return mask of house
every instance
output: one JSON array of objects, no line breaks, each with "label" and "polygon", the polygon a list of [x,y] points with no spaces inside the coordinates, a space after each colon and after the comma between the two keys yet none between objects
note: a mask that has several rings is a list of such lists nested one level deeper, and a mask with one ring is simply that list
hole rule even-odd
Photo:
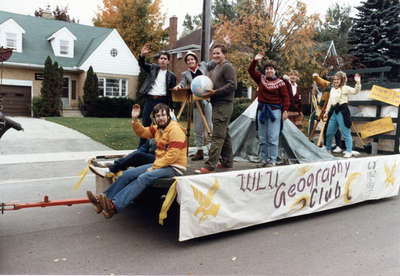
[{"label": "house", "polygon": [[89,26],[50,19],[0,11],[0,46],[14,49],[11,58],[0,64],[2,75],[0,90],[1,106],[5,115],[24,116],[31,116],[31,105],[33,97],[40,95],[45,60],[49,56],[64,68],[64,75],[62,99],[64,114],[70,111],[79,111],[79,99],[83,94],[83,88],[87,71],[91,65],[99,80],[99,95],[106,97],[124,97],[135,98],[139,72],[138,62],[116,29]]}]

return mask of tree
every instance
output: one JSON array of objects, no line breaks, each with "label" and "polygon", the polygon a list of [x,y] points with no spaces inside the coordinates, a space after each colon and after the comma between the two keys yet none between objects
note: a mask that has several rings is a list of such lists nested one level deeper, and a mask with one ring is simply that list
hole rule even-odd
[{"label": "tree", "polygon": [[68,6],[66,6],[63,8],[61,8],[57,5],[55,9],[51,12],[50,9],[50,5],[48,5],[46,9],[39,8],[38,10],[35,10],[34,15],[37,17],[43,17],[43,14],[47,12],[53,13],[54,19],[68,22],[75,23],[79,23],[79,20],[75,20],[75,19],[70,17],[69,15]]},{"label": "tree", "polygon": [[362,5],[356,8],[358,12],[354,21],[354,25],[350,32],[348,41],[352,46],[350,53],[357,57],[363,64],[369,67],[392,66],[392,74],[398,74],[400,65],[400,56],[399,52],[400,42],[400,20],[399,16],[400,8],[400,0],[368,0],[361,3]]},{"label": "tree", "polygon": [[[221,19],[229,20],[234,20],[237,16],[237,1],[233,0],[229,1],[230,0],[213,0],[211,7],[211,21],[213,25],[221,23]],[[202,27],[202,13],[197,15],[193,16],[186,14],[183,24],[184,29],[182,33],[182,37]]]},{"label": "tree", "polygon": [[83,91],[84,92],[83,97],[83,110],[85,114],[85,115],[89,116],[93,113],[91,109],[93,103],[97,100],[99,91],[98,84],[98,78],[96,74],[93,70],[92,66],[90,66],[87,72],[86,80],[85,81]]},{"label": "tree", "polygon": [[62,107],[61,95],[62,95],[63,72],[63,68],[58,66],[57,62],[53,63],[50,57],[48,56],[45,62],[41,92],[41,97],[42,101],[41,108],[40,112],[41,116],[60,116]]},{"label": "tree", "polygon": [[324,42],[333,40],[337,51],[340,56],[348,53],[350,46],[348,43],[348,35],[349,31],[353,24],[353,20],[350,15],[351,10],[351,6],[342,6],[337,3],[335,5],[330,7],[327,12],[325,16],[325,21],[317,31],[316,35],[315,40],[320,42]]},{"label": "tree", "polygon": [[138,56],[144,43],[149,42],[152,50],[158,51],[167,45],[168,33],[168,29],[164,30],[163,25],[166,16],[160,13],[160,0],[103,0],[103,7],[93,20],[94,25],[97,26],[111,28],[116,28],[128,46],[135,56]]},{"label": "tree", "polygon": [[201,14],[194,16],[193,17],[188,14],[186,14],[185,17],[183,24],[184,29],[182,33],[181,37],[183,37],[200,28],[201,28],[202,22]]},{"label": "tree", "polygon": [[313,72],[317,72],[322,73],[322,54],[315,49],[315,42],[311,40],[315,33],[315,25],[320,21],[317,15],[306,16],[306,5],[299,1],[293,6],[287,5],[289,1],[259,0],[245,0],[238,4],[238,17],[231,21],[226,19],[222,21],[216,32],[217,36],[216,39],[224,42],[230,46],[229,60],[235,65],[238,73],[238,81],[243,82],[246,86],[253,84],[247,72],[248,65],[253,57],[256,53],[263,52],[265,56],[278,62],[279,70],[278,74],[282,75],[292,68],[298,70],[303,81],[302,85],[309,85],[311,81],[311,76]]},{"label": "tree", "polygon": [[233,20],[238,17],[237,16],[237,2],[233,0],[229,1],[230,0],[214,0],[212,5],[211,8],[213,19],[213,23],[220,23],[222,19],[229,20]]}]

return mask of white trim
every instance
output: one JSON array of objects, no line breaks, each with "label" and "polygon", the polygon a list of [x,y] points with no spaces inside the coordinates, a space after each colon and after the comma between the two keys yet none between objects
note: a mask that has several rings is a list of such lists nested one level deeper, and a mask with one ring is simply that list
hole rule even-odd
[{"label": "white trim", "polygon": [[65,26],[63,27],[57,31],[52,34],[47,40],[50,40],[54,39],[58,36],[61,31],[65,30],[70,37],[71,38],[74,40],[77,40],[76,36],[74,36],[72,32],[67,28]]},{"label": "white trim", "polygon": [[12,25],[13,23],[22,34],[24,34],[27,32],[13,19],[11,18],[7,20],[0,24],[0,28],[2,28],[3,25],[8,23],[9,21]]},{"label": "white trim", "polygon": [[23,86],[28,86],[32,87],[33,85],[33,81],[24,80],[8,79],[3,79],[1,83],[2,85],[6,85]]},{"label": "white trim", "polygon": [[[38,68],[44,68],[44,65],[31,64],[25,63],[7,62],[2,63],[5,65],[6,65],[18,67]],[[74,66],[75,67],[63,67],[64,71],[78,71],[82,70],[78,67]]]}]

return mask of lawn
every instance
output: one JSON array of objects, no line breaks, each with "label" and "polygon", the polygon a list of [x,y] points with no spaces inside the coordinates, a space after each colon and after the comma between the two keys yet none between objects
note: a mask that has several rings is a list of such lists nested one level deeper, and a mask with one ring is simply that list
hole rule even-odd
[{"label": "lawn", "polygon": [[[65,126],[76,130],[105,145],[116,150],[128,150],[137,148],[139,139],[131,128],[131,118],[101,118],[87,117],[79,118],[57,117],[47,117],[45,119]],[[193,145],[193,124],[192,124],[190,141],[191,141],[190,145]],[[186,122],[181,122],[181,123],[186,130]]]}]

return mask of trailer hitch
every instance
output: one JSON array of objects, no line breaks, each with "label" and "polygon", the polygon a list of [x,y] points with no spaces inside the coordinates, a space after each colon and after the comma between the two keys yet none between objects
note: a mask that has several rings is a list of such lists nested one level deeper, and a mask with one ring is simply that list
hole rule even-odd
[{"label": "trailer hitch", "polygon": [[40,202],[24,203],[1,203],[1,212],[3,215],[5,211],[13,211],[28,208],[40,207],[45,208],[43,207],[59,206],[63,205],[70,206],[77,204],[83,204],[90,203],[89,199],[87,198],[80,198],[70,199],[56,200],[50,201],[48,195],[44,195],[44,200]]}]

